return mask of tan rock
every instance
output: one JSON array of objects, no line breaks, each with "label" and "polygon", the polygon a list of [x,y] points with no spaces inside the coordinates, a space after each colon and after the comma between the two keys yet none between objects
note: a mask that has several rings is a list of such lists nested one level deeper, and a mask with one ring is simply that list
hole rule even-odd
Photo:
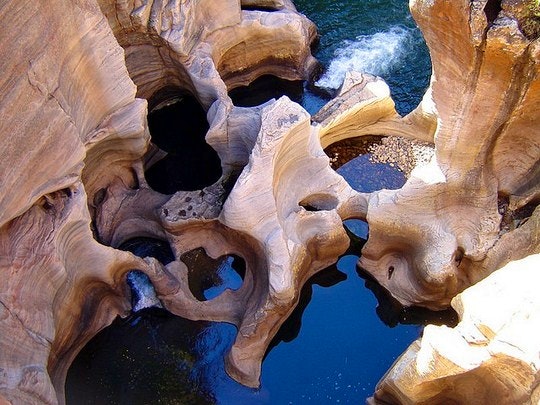
[{"label": "tan rock", "polygon": [[[337,260],[349,245],[341,220],[364,217],[370,224],[370,238],[363,252],[362,265],[401,302],[437,308],[448,305],[454,296],[508,262],[539,251],[538,168],[538,40],[519,32],[524,16],[513,17],[524,5],[505,2],[499,13],[492,13],[486,1],[412,0],[413,11],[430,47],[434,68],[431,86],[419,107],[404,118],[397,114],[386,83],[370,75],[350,72],[337,97],[313,118],[285,97],[253,108],[235,107],[226,92],[268,73],[290,80],[307,79],[315,63],[308,48],[315,35],[314,26],[287,1],[162,1],[52,0],[46,3],[6,2],[0,4],[4,35],[0,37],[0,49],[14,51],[1,61],[0,148],[0,264],[4,282],[0,286],[0,401],[16,403],[64,403],[64,381],[70,362],[87,341],[116,316],[130,310],[124,274],[135,268],[148,273],[166,309],[187,318],[231,322],[240,330],[226,361],[228,373],[245,385],[258,386],[262,358],[272,338],[298,301],[300,290],[310,276]],[[207,114],[209,129],[205,139],[220,156],[223,175],[218,181],[199,190],[163,195],[150,188],[143,173],[166,154],[149,141],[146,112],[180,94],[193,94]],[[402,136],[435,143],[435,158],[426,166],[415,169],[402,190],[359,194],[331,169],[323,148],[339,140],[371,134]],[[187,266],[179,259],[184,252],[203,246],[212,258],[235,252],[247,262],[243,287],[202,303],[189,290]],[[505,378],[486,379],[503,398],[538,397],[523,358],[504,351],[497,359]],[[136,236],[152,236],[169,242],[177,259],[165,266],[150,258],[143,260],[114,248]],[[484,358],[474,351],[457,365],[464,370]],[[495,340],[500,332],[489,325],[481,330]],[[513,377],[521,388],[513,394],[506,391]]]},{"label": "tan rock", "polygon": [[538,331],[540,327],[540,301],[536,287],[539,281],[540,255],[536,254],[509,264],[454,298],[452,304],[459,314],[460,322],[455,328],[429,325],[425,329],[422,337],[410,346],[408,350],[399,358],[377,386],[374,397],[369,400],[370,404],[446,404],[451,403],[466,404],[538,404],[538,383],[540,375],[540,358],[538,346]]},{"label": "tan rock", "polygon": [[445,307],[456,294],[512,259],[516,259],[538,251],[538,242],[535,237],[508,252],[505,260],[495,265],[490,255],[498,255],[497,245],[501,240],[501,214],[511,217],[516,209],[537,199],[538,177],[537,169],[540,153],[537,143],[539,129],[534,123],[538,120],[534,92],[538,82],[540,68],[537,57],[538,40],[527,39],[519,29],[517,20],[503,9],[488,22],[485,1],[473,2],[465,1],[449,2],[435,1],[411,1],[411,10],[425,36],[433,61],[431,92],[432,106],[423,109],[433,111],[438,119],[434,139],[436,158],[431,165],[415,172],[401,190],[383,191],[370,196],[367,217],[370,227],[370,238],[364,249],[360,264],[405,305],[419,304],[434,308]]}]

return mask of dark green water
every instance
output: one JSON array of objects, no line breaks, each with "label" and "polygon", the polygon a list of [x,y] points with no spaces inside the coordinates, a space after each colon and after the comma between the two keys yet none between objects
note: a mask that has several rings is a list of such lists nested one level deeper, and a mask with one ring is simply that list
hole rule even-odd
[{"label": "dark green water", "polygon": [[[356,264],[361,247],[369,232],[365,222],[346,222],[357,236],[351,234],[351,247],[338,263],[312,279],[304,289],[299,307],[281,329],[263,364],[260,390],[249,389],[233,381],[224,373],[223,356],[233,343],[236,335],[236,328],[230,324],[188,321],[156,308],[144,309],[125,319],[118,319],[94,338],[83,350],[73,364],[67,377],[66,390],[68,404],[263,404],[359,404],[372,394],[377,382],[399,354],[419,335],[425,322],[454,322],[453,314],[435,314],[418,310],[403,309],[357,271]],[[297,8],[317,24],[321,36],[316,55],[326,69],[317,86],[338,88],[346,67],[381,75],[388,82],[399,112],[410,112],[421,99],[429,80],[430,62],[426,47],[409,14],[406,0],[372,0],[326,1],[296,0]],[[337,170],[359,191],[401,187],[404,180],[402,175],[387,166],[371,164],[366,157],[359,157]],[[242,281],[233,270],[227,274],[227,265],[232,265],[233,259],[218,264],[220,276],[202,279],[201,295],[208,300],[228,287],[237,289]],[[173,259],[162,242],[128,248],[143,256],[150,255],[168,261]],[[298,99],[309,112],[315,112],[329,99],[307,90]],[[207,287],[208,280],[218,280],[215,286]]]}]

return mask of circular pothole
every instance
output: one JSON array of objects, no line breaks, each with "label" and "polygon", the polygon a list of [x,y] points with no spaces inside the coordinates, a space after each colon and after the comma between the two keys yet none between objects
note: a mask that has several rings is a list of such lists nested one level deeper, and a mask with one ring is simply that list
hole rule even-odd
[{"label": "circular pothole", "polygon": [[226,289],[237,290],[242,286],[245,275],[246,267],[245,261],[240,257],[236,255],[224,255],[214,259],[208,256],[204,248],[196,248],[181,255],[181,261],[185,263],[188,268],[188,282],[189,288],[195,298],[200,301],[206,301],[215,298],[223,293]]}]

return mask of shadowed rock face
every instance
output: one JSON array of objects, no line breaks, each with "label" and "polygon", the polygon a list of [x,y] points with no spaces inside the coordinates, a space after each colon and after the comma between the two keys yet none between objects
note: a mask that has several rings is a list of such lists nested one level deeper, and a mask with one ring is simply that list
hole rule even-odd
[{"label": "shadowed rock face", "polygon": [[[309,277],[336,261],[350,243],[341,221],[351,218],[367,219],[371,232],[360,265],[403,304],[445,308],[454,296],[508,262],[538,252],[539,148],[538,141],[539,43],[529,29],[523,36],[522,28],[532,20],[525,1],[411,1],[412,11],[425,35],[433,60],[432,84],[421,105],[405,118],[397,114],[385,82],[369,75],[349,73],[337,97],[313,117],[286,97],[253,107],[235,107],[227,93],[268,74],[287,80],[306,80],[316,64],[308,48],[316,34],[313,24],[296,12],[291,1],[199,1],[173,2],[53,0],[46,5],[4,1],[0,7],[4,25],[0,45],[5,52],[19,46],[0,62],[2,72],[0,194],[0,334],[0,399],[15,403],[63,403],[66,371],[80,348],[115,317],[131,310],[125,275],[133,269],[148,274],[165,308],[188,319],[230,322],[238,327],[238,336],[226,359],[227,372],[245,385],[258,386],[262,358],[276,332],[298,303],[300,290]],[[144,175],[171,153],[150,140],[146,113],[171,104],[180,94],[196,101],[207,116],[206,142],[220,158],[220,179],[195,191],[189,186],[167,195],[152,189]],[[354,191],[330,166],[322,148],[340,140],[373,134],[405,136],[435,143],[436,156],[429,165],[416,169],[402,189],[364,194]],[[212,259],[231,254],[245,261],[245,274],[241,287],[205,301],[195,298],[189,287],[190,269],[181,261],[182,254],[202,248]],[[115,248],[140,236],[170,243],[174,260],[165,265]],[[417,403],[419,393],[388,391],[404,377],[398,370],[381,383],[374,400]],[[537,381],[537,368],[528,368],[524,380]],[[523,398],[532,396],[533,384],[523,384]],[[455,398],[441,393],[435,399]],[[502,383],[500,393],[512,388]],[[505,356],[505,368],[514,369]],[[483,379],[486,388],[494,381]]]}]

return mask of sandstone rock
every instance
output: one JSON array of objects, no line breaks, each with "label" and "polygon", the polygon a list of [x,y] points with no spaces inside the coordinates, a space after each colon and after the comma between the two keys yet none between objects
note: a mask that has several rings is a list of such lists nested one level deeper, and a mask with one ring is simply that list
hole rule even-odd
[{"label": "sandstone rock", "polygon": [[[165,1],[53,0],[43,4],[4,1],[0,8],[4,23],[1,50],[16,49],[0,62],[2,70],[0,200],[0,266],[5,280],[0,286],[0,401],[16,403],[64,403],[64,381],[70,363],[83,345],[112,319],[130,310],[125,274],[135,268],[149,275],[166,309],[190,319],[224,321],[236,324],[240,332],[226,360],[228,373],[245,385],[258,386],[262,358],[272,337],[296,305],[302,285],[313,274],[337,260],[349,244],[341,221],[350,218],[366,218],[371,228],[361,264],[403,304],[416,304],[436,308],[447,306],[455,295],[509,262],[539,251],[538,168],[538,40],[520,33],[521,16],[513,17],[523,4],[504,2],[500,8],[485,0],[447,2],[440,0],[410,2],[430,48],[435,68],[431,86],[419,107],[405,118],[397,114],[387,86],[381,79],[361,73],[349,73],[338,95],[313,118],[286,97],[251,108],[233,106],[228,91],[269,73],[289,80],[307,80],[315,64],[308,47],[316,34],[313,24],[295,10],[291,1]],[[182,190],[167,196],[150,188],[144,173],[167,154],[150,141],[146,113],[183,95],[193,95],[206,114],[209,128],[205,140],[220,155],[222,178],[198,190]],[[434,143],[435,156],[428,165],[414,170],[402,190],[359,194],[331,169],[323,148],[339,140],[374,134],[412,138]],[[202,246],[211,257],[234,253],[246,261],[246,277],[240,290],[228,290],[213,300],[198,301],[189,288],[189,271],[180,258],[185,252]],[[165,266],[151,258],[141,259],[115,248],[139,235],[168,241],[177,259]],[[529,371],[520,360],[505,362],[505,376],[519,376],[522,389],[512,399],[534,395]],[[502,396],[509,384],[490,381]]]},{"label": "sandstone rock", "polygon": [[[364,249],[360,265],[369,272],[399,300],[406,305],[416,304],[436,308],[446,307],[453,296],[505,263],[501,261],[495,267],[490,256],[499,250],[495,247],[501,240],[501,201],[511,201],[505,210],[513,211],[531,202],[534,208],[537,200],[539,148],[536,141],[538,137],[537,112],[533,112],[540,68],[537,57],[537,40],[531,41],[521,33],[516,19],[502,8],[493,15],[490,8],[493,2],[464,0],[450,3],[442,1],[411,1],[411,10],[425,36],[433,61],[433,73],[431,89],[432,108],[438,120],[434,137],[436,158],[428,168],[414,172],[405,186],[396,192],[383,191],[370,197],[367,217],[370,227],[370,238]],[[538,240],[534,238],[509,252],[506,260],[519,258],[538,251]],[[510,143],[514,149],[512,153],[496,153],[504,151],[509,152]]]},{"label": "sandstone rock", "polygon": [[540,255],[536,254],[509,264],[454,298],[452,304],[460,316],[460,323],[454,328],[430,325],[425,328],[422,338],[413,343],[378,384],[374,397],[369,400],[370,404],[445,404],[449,403],[484,404],[492,403],[503,404],[536,404],[540,400],[538,386],[540,374],[540,358],[538,348],[538,331],[540,327],[540,302],[536,288],[539,281]]},{"label": "sandstone rock", "polygon": [[[17,43],[17,51],[2,60],[2,128],[0,184],[0,237],[1,265],[5,280],[0,287],[1,316],[0,321],[0,400],[15,403],[62,403],[66,371],[80,348],[115,317],[130,310],[124,276],[128,270],[139,269],[152,276],[163,297],[174,295],[182,281],[153,260],[145,261],[105,245],[117,246],[128,237],[150,235],[174,240],[172,213],[163,213],[172,205],[180,211],[187,195],[164,196],[148,188],[144,176],[145,166],[164,155],[148,144],[146,97],[153,106],[161,101],[159,90],[170,88],[195,94],[209,112],[212,127],[208,135],[223,159],[225,174],[223,181],[209,187],[198,202],[197,225],[205,229],[206,219],[218,216],[225,192],[222,186],[236,169],[246,164],[261,125],[260,107],[247,112],[232,106],[223,77],[227,76],[231,87],[270,72],[294,79],[306,79],[314,61],[308,49],[315,32],[314,26],[288,2],[273,5],[284,9],[274,16],[262,11],[241,11],[238,2],[129,2],[57,1],[40,4],[5,2],[0,6],[0,14],[5,21],[1,45],[5,51]],[[214,318],[229,320],[235,317],[224,306]],[[198,319],[213,317],[192,307],[179,312],[192,311]],[[247,53],[234,55],[244,45]],[[267,41],[265,48],[258,47],[261,40]],[[219,239],[218,231],[208,240]],[[182,267],[181,261],[170,267]]]}]

